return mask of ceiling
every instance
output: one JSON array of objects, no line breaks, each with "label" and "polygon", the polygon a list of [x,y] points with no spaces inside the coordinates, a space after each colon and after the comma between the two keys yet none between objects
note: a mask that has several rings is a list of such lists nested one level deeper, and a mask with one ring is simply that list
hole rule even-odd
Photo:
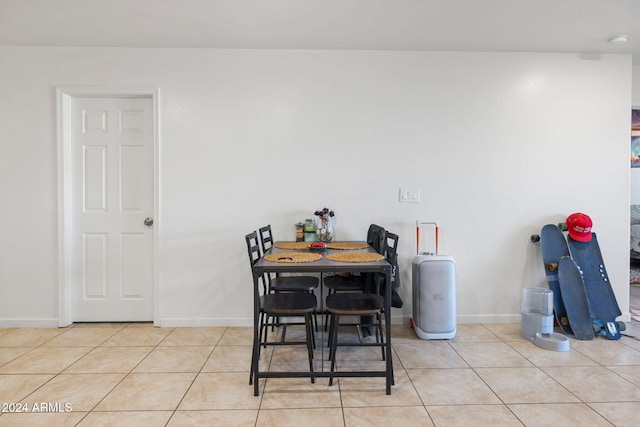
[{"label": "ceiling", "polygon": [[[0,46],[70,46],[103,47],[291,49],[394,50],[445,51],[561,52],[572,52],[586,54],[619,53],[633,54],[635,64],[640,65],[640,0],[0,0]],[[606,40],[620,34],[628,35],[629,41],[622,45],[609,45]]]}]

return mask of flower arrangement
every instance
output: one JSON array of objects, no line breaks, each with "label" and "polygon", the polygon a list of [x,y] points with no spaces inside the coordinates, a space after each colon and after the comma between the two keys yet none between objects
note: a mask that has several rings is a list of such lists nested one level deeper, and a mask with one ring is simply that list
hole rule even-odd
[{"label": "flower arrangement", "polygon": [[328,242],[333,241],[334,235],[333,228],[331,218],[335,216],[335,212],[325,207],[323,209],[315,211],[314,215],[318,217],[317,235],[319,241]]}]

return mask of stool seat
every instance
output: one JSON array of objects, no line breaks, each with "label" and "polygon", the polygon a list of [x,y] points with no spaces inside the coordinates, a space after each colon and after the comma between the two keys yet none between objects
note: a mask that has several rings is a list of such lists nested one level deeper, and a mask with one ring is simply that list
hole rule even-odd
[{"label": "stool seat", "polygon": [[294,315],[298,315],[302,316],[306,314],[312,313],[316,310],[317,304],[317,300],[315,295],[310,293],[301,293],[287,292],[283,293],[268,294],[260,297],[260,308],[266,313],[277,316]]},{"label": "stool seat", "polygon": [[339,315],[372,315],[380,313],[384,308],[384,298],[379,295],[363,293],[357,294],[333,294],[326,297],[326,307],[329,312]]}]

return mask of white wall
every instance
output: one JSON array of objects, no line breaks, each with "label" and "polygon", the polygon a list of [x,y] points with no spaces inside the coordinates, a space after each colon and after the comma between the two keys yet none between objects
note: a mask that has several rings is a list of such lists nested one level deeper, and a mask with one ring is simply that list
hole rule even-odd
[{"label": "white wall", "polygon": [[[415,219],[441,221],[441,253],[455,256],[458,270],[457,290],[459,322],[519,321],[521,288],[546,285],[538,248],[528,241],[544,224],[559,222],[576,210],[591,215],[620,305],[628,320],[629,158],[629,116],[632,68],[630,55],[612,55],[453,53],[390,52],[36,48],[0,48],[0,130],[0,193],[3,203],[0,224],[0,325],[57,325],[56,86],[158,86],[161,91],[161,210],[156,222],[160,237],[160,325],[250,324],[251,282],[243,235],[270,222],[278,239],[293,239],[293,224],[325,205],[337,211],[335,229],[339,239],[362,239],[373,221],[399,234],[404,308],[393,313],[396,322],[411,317],[411,260],[415,250]],[[398,188],[421,188],[421,204],[399,204]]]}]

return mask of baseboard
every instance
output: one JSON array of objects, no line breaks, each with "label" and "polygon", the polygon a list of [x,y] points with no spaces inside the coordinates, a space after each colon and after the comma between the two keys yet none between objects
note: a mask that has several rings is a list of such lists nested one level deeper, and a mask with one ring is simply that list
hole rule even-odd
[{"label": "baseboard", "polygon": [[467,324],[508,323],[521,323],[521,314],[506,314],[502,315],[488,314],[482,314],[480,315],[461,315],[457,316],[457,322],[461,324]]},{"label": "baseboard", "polygon": [[58,328],[58,319],[54,318],[46,319],[0,319],[0,328]]},{"label": "baseboard", "polygon": [[157,325],[160,327],[248,327],[253,326],[253,318],[161,318]]},{"label": "baseboard", "polygon": [[[161,318],[155,325],[161,327],[249,327],[253,326],[253,318]],[[59,328],[58,319],[53,318],[49,319],[0,319],[0,328]],[[472,324],[483,323],[521,323],[520,314],[516,315],[462,315],[457,317],[457,322],[461,324],[466,323]],[[409,324],[411,317],[403,315],[392,315],[392,324],[396,325]],[[628,313],[626,316],[622,316],[622,321],[629,321],[630,317]]]}]

